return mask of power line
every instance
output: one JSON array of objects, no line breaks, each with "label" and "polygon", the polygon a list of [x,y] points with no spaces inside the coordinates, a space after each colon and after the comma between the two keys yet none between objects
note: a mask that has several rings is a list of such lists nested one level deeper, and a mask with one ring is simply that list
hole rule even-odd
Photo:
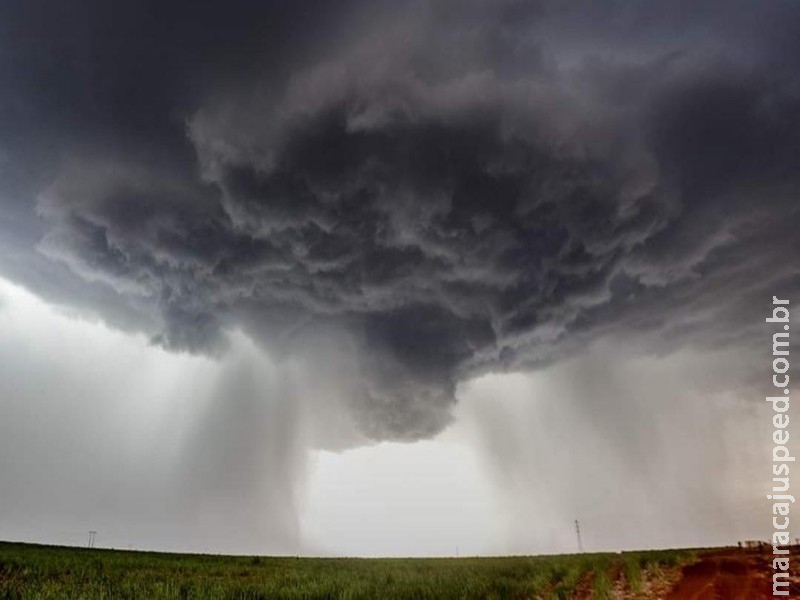
[{"label": "power line", "polygon": [[94,548],[95,541],[95,537],[97,532],[93,530],[91,530],[87,533],[89,533],[88,543],[87,547],[90,548]]},{"label": "power line", "polygon": [[579,551],[581,553],[583,553],[583,547],[581,537],[580,529],[579,524],[579,522],[576,518],[575,523],[575,527],[578,545]]}]

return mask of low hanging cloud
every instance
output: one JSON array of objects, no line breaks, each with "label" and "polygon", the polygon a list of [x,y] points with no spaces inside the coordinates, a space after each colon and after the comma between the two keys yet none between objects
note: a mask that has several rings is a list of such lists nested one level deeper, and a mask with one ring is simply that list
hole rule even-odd
[{"label": "low hanging cloud", "polygon": [[[667,352],[682,346],[754,348],[765,297],[797,293],[800,94],[787,23],[798,22],[797,10],[783,5],[759,9],[760,19],[751,24],[752,4],[708,5],[695,13],[710,27],[688,26],[674,7],[560,7],[553,3],[418,2],[406,7],[349,5],[315,45],[289,25],[284,36],[257,31],[236,42],[205,39],[197,23],[212,23],[214,15],[189,13],[183,26],[206,51],[219,45],[226,72],[182,50],[161,66],[157,47],[143,57],[148,70],[115,73],[110,84],[98,86],[100,114],[114,120],[113,100],[141,74],[142,95],[121,103],[122,127],[76,133],[55,127],[68,154],[37,192],[36,214],[44,225],[36,241],[37,250],[129,307],[128,325],[147,331],[153,341],[175,351],[225,353],[228,332],[239,328],[277,357],[318,355],[320,345],[353,358],[357,374],[348,403],[354,421],[369,438],[412,440],[434,435],[449,423],[458,382],[489,372],[531,370],[573,355],[600,338],[619,338],[648,352]],[[158,85],[170,76],[197,84],[195,94],[170,96]],[[280,18],[310,32],[322,31],[320,18],[305,22],[299,9]],[[180,35],[160,31],[155,41],[167,55]],[[229,61],[247,47],[253,63],[231,69]],[[114,46],[125,59],[142,50]],[[127,126],[140,121],[150,141]],[[270,58],[268,39],[281,49]]]}]

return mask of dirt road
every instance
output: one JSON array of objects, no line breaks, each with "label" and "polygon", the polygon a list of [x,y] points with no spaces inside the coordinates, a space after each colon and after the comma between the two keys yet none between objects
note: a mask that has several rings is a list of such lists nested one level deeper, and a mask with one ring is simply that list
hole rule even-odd
[{"label": "dirt road", "polygon": [[[772,594],[772,576],[771,555],[767,553],[747,552],[731,549],[703,554],[698,562],[683,567],[681,578],[668,595],[666,600],[758,600],[775,598]],[[800,598],[800,580],[794,576],[791,586],[790,598]],[[800,555],[792,554],[792,562],[800,561]]]}]

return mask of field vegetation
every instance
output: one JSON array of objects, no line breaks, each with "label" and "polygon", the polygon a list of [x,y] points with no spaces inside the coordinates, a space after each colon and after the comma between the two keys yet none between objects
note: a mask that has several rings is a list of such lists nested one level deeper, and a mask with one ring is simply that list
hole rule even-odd
[{"label": "field vegetation", "polygon": [[60,547],[0,542],[0,599],[155,599],[287,600],[426,599],[528,599],[565,600],[571,598],[612,598],[615,583],[625,582],[630,594],[641,593],[644,582],[654,575],[659,577],[692,558],[690,551],[655,551],[619,554],[591,554],[527,557],[362,559],[352,558],[241,557],[173,554]]}]

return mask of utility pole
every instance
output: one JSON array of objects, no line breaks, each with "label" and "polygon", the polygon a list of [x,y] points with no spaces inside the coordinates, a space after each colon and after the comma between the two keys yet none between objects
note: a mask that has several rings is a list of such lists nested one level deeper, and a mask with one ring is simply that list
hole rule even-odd
[{"label": "utility pole", "polygon": [[89,533],[88,545],[86,546],[89,548],[94,548],[95,538],[97,532],[92,530]]},{"label": "utility pole", "polygon": [[580,554],[581,553],[583,553],[583,548],[580,531],[579,522],[576,518],[575,522],[575,526],[578,544]]}]

